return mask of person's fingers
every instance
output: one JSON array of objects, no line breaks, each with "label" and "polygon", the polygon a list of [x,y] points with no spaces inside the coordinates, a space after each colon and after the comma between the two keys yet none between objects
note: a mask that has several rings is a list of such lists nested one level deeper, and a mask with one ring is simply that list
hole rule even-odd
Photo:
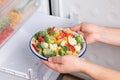
[{"label": "person's fingers", "polygon": [[81,27],[81,24],[78,25],[70,27],[71,30],[76,31],[80,31]]},{"label": "person's fingers", "polygon": [[86,59],[84,58],[79,58],[81,59],[79,60],[86,61]]},{"label": "person's fingers", "polygon": [[90,44],[96,42],[95,38],[91,35],[85,35],[85,37],[87,44]]},{"label": "person's fingers", "polygon": [[52,69],[60,72],[60,68],[61,64],[58,64],[47,61],[41,60],[41,62],[47,66]]},{"label": "person's fingers", "polygon": [[44,60],[41,60],[42,63],[48,66],[49,64],[49,62]]},{"label": "person's fingers", "polygon": [[55,56],[57,57],[52,57],[47,60],[50,62],[52,62],[57,64],[61,64],[62,62],[62,57],[60,56]]},{"label": "person's fingers", "polygon": [[84,36],[84,33],[80,31],[77,31],[77,33],[83,36]]},{"label": "person's fingers", "polygon": [[41,60],[42,63],[49,67],[53,69],[55,69],[55,64],[51,62],[43,60]]}]

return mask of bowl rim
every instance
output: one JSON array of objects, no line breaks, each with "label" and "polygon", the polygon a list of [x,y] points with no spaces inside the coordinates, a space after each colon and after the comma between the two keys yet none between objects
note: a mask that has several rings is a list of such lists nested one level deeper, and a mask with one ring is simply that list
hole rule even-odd
[{"label": "bowl rim", "polygon": [[[41,55],[34,50],[32,46],[32,41],[34,36],[34,34],[30,40],[29,45],[30,49],[34,55],[36,55],[38,58],[48,61],[48,58],[45,57]],[[80,35],[84,41],[83,48],[82,50],[77,57],[79,57],[79,58],[83,56],[85,53],[87,49],[87,43],[85,38],[81,35]],[[38,33],[38,32],[37,31],[37,33]],[[35,32],[35,34],[36,34],[36,33]]]}]

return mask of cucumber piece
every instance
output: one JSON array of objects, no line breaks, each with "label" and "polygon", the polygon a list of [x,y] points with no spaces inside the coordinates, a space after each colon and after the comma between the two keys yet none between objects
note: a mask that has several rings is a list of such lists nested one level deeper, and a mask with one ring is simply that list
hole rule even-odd
[{"label": "cucumber piece", "polygon": [[61,56],[65,55],[65,52],[62,47],[59,51],[59,55]]},{"label": "cucumber piece", "polygon": [[43,37],[47,35],[48,34],[47,31],[40,31],[39,34]]},{"label": "cucumber piece", "polygon": [[56,51],[50,50],[52,49],[43,49],[43,53],[44,57],[48,57],[47,58],[51,57],[56,56]]}]

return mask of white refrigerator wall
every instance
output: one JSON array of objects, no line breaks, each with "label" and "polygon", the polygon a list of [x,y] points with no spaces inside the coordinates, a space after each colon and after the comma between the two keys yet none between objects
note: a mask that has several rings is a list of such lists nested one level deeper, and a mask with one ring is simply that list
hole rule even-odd
[{"label": "white refrigerator wall", "polygon": [[52,9],[53,7],[52,11],[53,9],[53,14],[58,16],[67,18],[71,16],[69,15],[72,14],[78,15],[79,21],[79,22],[84,21],[86,21],[95,23],[107,26],[120,26],[120,7],[119,2],[120,4],[120,0],[73,0],[75,1],[71,0],[51,0],[53,4]]},{"label": "white refrigerator wall", "polygon": [[40,13],[45,14],[50,14],[49,9],[49,0],[40,0],[40,3],[39,4],[37,3],[36,5],[40,5],[39,9],[38,9]]}]

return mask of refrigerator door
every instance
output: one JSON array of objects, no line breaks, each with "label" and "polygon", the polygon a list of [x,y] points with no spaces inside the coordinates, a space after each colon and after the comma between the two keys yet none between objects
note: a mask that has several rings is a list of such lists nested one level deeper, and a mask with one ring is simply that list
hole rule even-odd
[{"label": "refrigerator door", "polygon": [[[120,10],[120,4],[119,6],[120,0],[88,0],[56,0],[51,0],[52,2],[52,7],[53,15],[60,16],[58,17],[70,18],[72,13],[72,16],[77,16],[76,19],[78,18],[79,22],[81,22],[85,21],[95,23],[106,26],[120,26],[120,14],[119,16]],[[119,64],[120,57],[119,59],[120,53],[120,47],[117,47],[101,43],[94,43],[96,44],[89,45],[88,48],[87,53],[83,57],[90,61],[97,64],[110,68],[118,70],[120,70],[120,62]],[[84,78],[87,80],[89,79],[85,76],[81,74],[73,74]]]}]

